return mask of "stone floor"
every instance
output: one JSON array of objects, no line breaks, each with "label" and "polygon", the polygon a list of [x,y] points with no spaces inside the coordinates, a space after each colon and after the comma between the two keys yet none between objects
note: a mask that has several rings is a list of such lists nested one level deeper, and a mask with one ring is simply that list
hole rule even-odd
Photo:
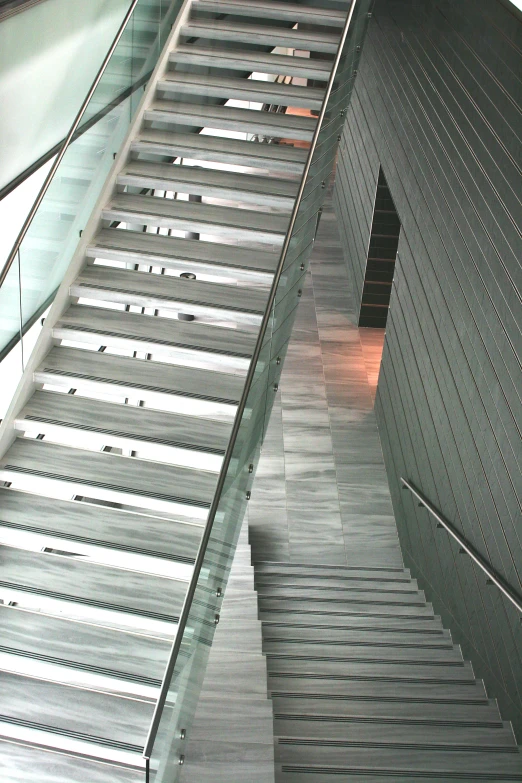
[{"label": "stone floor", "polygon": [[250,540],[255,561],[266,560],[344,564],[403,566],[373,406],[384,337],[383,330],[357,328],[354,299],[343,258],[335,217],[331,203],[326,203],[299,309],[249,505]]}]

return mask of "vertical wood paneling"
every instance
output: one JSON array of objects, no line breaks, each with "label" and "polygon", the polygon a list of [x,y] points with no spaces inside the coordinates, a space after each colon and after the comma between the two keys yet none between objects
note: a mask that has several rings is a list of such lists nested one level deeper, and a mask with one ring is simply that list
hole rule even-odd
[{"label": "vertical wood paneling", "polygon": [[341,144],[334,201],[340,225],[345,258],[360,302],[376,181],[381,164],[402,225],[376,408],[404,556],[494,696],[522,739],[522,625],[518,614],[435,524],[400,487],[399,476],[411,478],[516,590],[522,593],[522,415],[522,253],[521,230],[522,206],[522,15],[501,1],[377,0]]}]

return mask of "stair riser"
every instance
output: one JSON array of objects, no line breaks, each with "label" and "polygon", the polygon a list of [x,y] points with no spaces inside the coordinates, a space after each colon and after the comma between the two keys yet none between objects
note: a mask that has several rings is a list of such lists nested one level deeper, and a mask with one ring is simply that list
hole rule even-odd
[{"label": "stair riser", "polygon": [[329,616],[325,618],[322,614],[312,614],[301,617],[294,614],[285,619],[284,614],[280,619],[263,620],[263,629],[267,636],[282,637],[303,633],[317,635],[363,633],[367,632],[381,634],[384,642],[390,635],[399,634],[414,641],[417,635],[436,640],[442,637],[450,638],[449,632],[443,629],[440,618],[415,620],[403,617],[395,618],[369,618],[352,616],[348,618]]},{"label": "stair riser", "polygon": [[272,590],[283,590],[295,592],[298,596],[311,591],[319,595],[319,591],[330,592],[341,595],[345,592],[356,591],[366,591],[386,595],[405,594],[418,594],[418,586],[416,580],[404,582],[379,582],[375,580],[340,579],[330,578],[325,579],[315,578],[298,579],[273,576],[260,576],[255,579],[256,590],[263,595]]}]

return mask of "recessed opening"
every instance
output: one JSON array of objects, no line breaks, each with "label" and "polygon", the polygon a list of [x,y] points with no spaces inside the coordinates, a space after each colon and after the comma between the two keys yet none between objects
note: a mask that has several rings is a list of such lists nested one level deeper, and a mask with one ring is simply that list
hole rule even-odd
[{"label": "recessed opening", "polygon": [[381,328],[386,326],[401,225],[400,221],[381,166],[379,173],[369,245],[366,269],[359,318],[359,326]]}]

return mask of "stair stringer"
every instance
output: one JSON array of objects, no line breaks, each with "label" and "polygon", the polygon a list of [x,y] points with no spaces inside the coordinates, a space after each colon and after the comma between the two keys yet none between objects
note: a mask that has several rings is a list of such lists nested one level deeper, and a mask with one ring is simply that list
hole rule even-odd
[{"label": "stair stringer", "polygon": [[188,19],[191,11],[193,0],[183,0],[183,4],[170,33],[129,128],[125,139],[117,153],[113,164],[76,248],[32,353],[5,417],[0,426],[0,460],[16,439],[15,419],[37,388],[37,384],[34,379],[34,372],[55,343],[52,333],[54,327],[74,300],[70,293],[70,287],[83,268],[94,260],[87,257],[86,250],[102,227],[101,213],[104,206],[116,191],[116,181],[119,174],[126,164],[128,159],[131,145],[143,121],[143,115],[154,99],[157,83],[168,70],[169,56],[180,37],[182,28]]}]

